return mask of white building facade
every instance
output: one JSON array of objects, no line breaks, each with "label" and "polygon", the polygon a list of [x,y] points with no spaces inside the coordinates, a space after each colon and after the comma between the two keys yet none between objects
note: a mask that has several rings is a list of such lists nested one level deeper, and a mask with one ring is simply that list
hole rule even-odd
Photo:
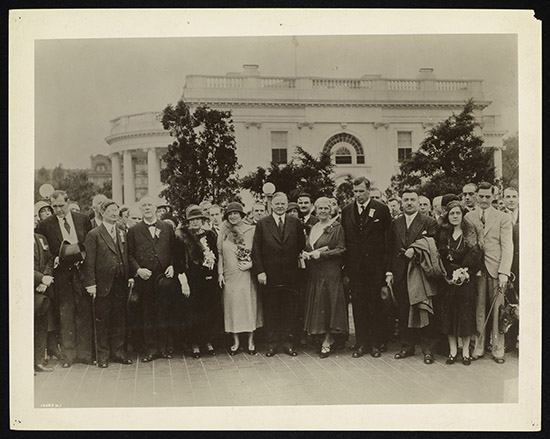
[{"label": "white building facade", "polygon": [[[221,110],[231,110],[234,124],[238,159],[242,167],[240,174],[245,175],[260,166],[266,167],[273,161],[283,164],[291,159],[297,145],[314,155],[323,150],[330,150],[335,166],[335,180],[337,184],[345,180],[348,175],[369,177],[373,185],[383,190],[390,184],[391,176],[398,172],[400,162],[418,149],[428,130],[454,113],[459,113],[468,99],[473,98],[475,102],[475,114],[482,127],[480,133],[484,139],[484,147],[494,150],[494,163],[497,175],[502,175],[502,138],[505,132],[500,126],[500,116],[483,114],[491,102],[484,99],[481,79],[462,80],[437,79],[431,69],[420,69],[418,76],[412,79],[390,79],[375,75],[366,75],[360,78],[276,77],[261,76],[257,65],[245,65],[241,73],[229,73],[225,76],[187,75],[182,98],[190,106],[206,105]],[[111,133],[106,139],[111,149],[113,196],[116,201],[130,205],[146,193],[156,196],[162,190],[160,181],[161,157],[173,139],[163,130],[158,111],[133,115],[122,116],[111,121]]]}]

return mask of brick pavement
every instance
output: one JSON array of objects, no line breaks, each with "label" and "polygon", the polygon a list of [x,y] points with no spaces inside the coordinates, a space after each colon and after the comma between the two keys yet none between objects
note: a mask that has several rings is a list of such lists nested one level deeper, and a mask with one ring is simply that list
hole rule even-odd
[{"label": "brick pavement", "polygon": [[242,352],[233,357],[219,350],[216,357],[204,356],[198,359],[176,355],[172,360],[158,359],[150,363],[140,363],[134,355],[134,365],[110,364],[108,369],[78,364],[64,370],[54,361],[54,372],[35,374],[35,407],[133,407],[281,405],[435,403],[493,403],[517,401],[518,357],[516,353],[507,354],[505,364],[499,365],[486,356],[467,367],[460,363],[450,366],[445,364],[445,357],[437,355],[435,364],[425,366],[419,349],[414,357],[398,360],[392,357],[399,347],[394,344],[378,360],[367,355],[355,360],[348,349],[336,350],[329,358],[321,359],[313,348],[300,349],[298,357],[290,357],[281,353],[271,358],[262,355],[252,356]]}]

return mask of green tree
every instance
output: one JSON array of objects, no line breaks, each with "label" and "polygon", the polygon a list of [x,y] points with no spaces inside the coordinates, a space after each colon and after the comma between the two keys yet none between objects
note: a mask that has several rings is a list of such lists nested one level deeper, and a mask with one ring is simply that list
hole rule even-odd
[{"label": "green tree", "polygon": [[167,165],[161,172],[161,180],[168,186],[160,194],[182,215],[188,205],[199,202],[206,198],[211,198],[219,203],[234,197],[240,188],[239,180],[236,173],[239,167],[237,160],[233,124],[230,111],[220,111],[204,106],[197,107],[193,113],[184,101],[180,100],[176,106],[168,105],[163,112],[162,122],[164,129],[168,130],[175,139],[162,159]]},{"label": "green tree", "polygon": [[336,190],[335,196],[340,206],[344,206],[353,200],[354,195],[353,192],[353,179],[351,175],[346,177],[345,181],[340,184]]},{"label": "green tree", "polygon": [[519,151],[518,132],[502,141],[506,149],[503,152],[503,182],[504,188],[511,186],[518,187],[519,173]]},{"label": "green tree", "polygon": [[54,186],[57,189],[66,191],[71,201],[75,201],[79,204],[82,213],[88,214],[91,210],[91,204],[93,196],[100,192],[99,187],[90,181],[89,180],[86,171],[76,171],[72,172],[67,172],[64,178]]},{"label": "green tree", "polygon": [[242,184],[243,188],[248,189],[258,197],[262,194],[262,186],[267,182],[273,183],[278,191],[284,192],[291,200],[295,200],[298,195],[302,192],[306,192],[310,194],[314,200],[320,196],[325,196],[332,197],[335,190],[335,186],[334,181],[331,175],[333,171],[333,166],[329,152],[321,152],[318,158],[314,157],[298,145],[295,149],[295,153],[289,163],[285,165],[278,165],[272,162],[269,168],[258,167],[256,171],[249,174],[242,179]]},{"label": "green tree", "polygon": [[459,193],[466,182],[494,181],[494,169],[492,155],[492,151],[483,148],[483,139],[475,133],[475,129],[479,126],[473,113],[475,102],[471,99],[466,102],[461,113],[457,115],[453,113],[450,117],[439,123],[429,131],[428,135],[423,141],[418,151],[400,165],[400,173],[392,177],[391,192],[400,192],[405,186],[416,186],[420,192],[431,198],[435,196],[447,193]]}]

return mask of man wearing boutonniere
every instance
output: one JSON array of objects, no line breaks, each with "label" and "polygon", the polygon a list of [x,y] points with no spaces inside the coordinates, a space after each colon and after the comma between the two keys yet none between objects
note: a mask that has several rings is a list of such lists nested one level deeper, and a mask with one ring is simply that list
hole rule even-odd
[{"label": "man wearing boutonniere", "polygon": [[130,275],[136,277],[136,288],[140,297],[143,327],[144,356],[141,360],[145,362],[151,361],[159,355],[171,359],[173,349],[167,324],[170,320],[173,306],[161,291],[157,291],[155,286],[157,277],[163,274],[168,278],[172,278],[174,274],[173,263],[173,253],[175,241],[174,229],[167,223],[157,219],[155,202],[153,198],[145,195],[138,203],[143,219],[128,231],[128,254],[130,269]]},{"label": "man wearing boutonniere", "polygon": [[358,358],[369,352],[374,359],[380,357],[381,350],[384,350],[384,328],[382,316],[383,311],[380,292],[384,283],[385,261],[387,250],[387,232],[391,219],[390,211],[387,206],[380,202],[370,198],[370,181],[364,177],[359,177],[353,181],[354,201],[343,208],[342,213],[342,225],[345,233],[346,243],[345,265],[344,272],[349,279],[356,336],[356,342],[353,357]]},{"label": "man wearing boutonniere", "polygon": [[97,361],[100,368],[107,368],[109,359],[124,364],[132,364],[132,360],[128,359],[124,351],[126,305],[128,289],[134,283],[134,279],[129,275],[128,256],[126,238],[126,233],[116,225],[119,218],[119,206],[112,200],[106,199],[100,206],[102,221],[100,225],[90,231],[86,236],[85,247],[87,252],[83,267],[84,278],[83,283],[94,303],[95,313]]},{"label": "man wearing boutonniere", "polygon": [[437,231],[437,222],[432,218],[419,212],[419,196],[417,190],[410,188],[405,188],[402,193],[403,214],[392,221],[388,235],[388,267],[386,275],[386,282],[389,287],[393,285],[398,307],[400,333],[402,348],[395,356],[396,360],[414,355],[415,345],[418,340],[424,353],[424,363],[433,364],[433,351],[436,340],[431,323],[421,328],[409,328],[409,318],[410,304],[407,274],[408,264],[415,254],[412,245],[415,241],[427,237],[435,238]]}]

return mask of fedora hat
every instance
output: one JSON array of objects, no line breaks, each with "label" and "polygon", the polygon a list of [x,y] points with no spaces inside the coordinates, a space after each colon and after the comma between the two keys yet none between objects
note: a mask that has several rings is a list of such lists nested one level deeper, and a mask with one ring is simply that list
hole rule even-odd
[{"label": "fedora hat", "polygon": [[196,205],[191,205],[187,207],[186,212],[186,220],[190,221],[190,220],[199,218],[201,219],[205,219],[207,218],[203,213],[200,207]]},{"label": "fedora hat", "polygon": [[85,256],[85,249],[83,243],[71,244],[67,241],[63,241],[60,248],[59,255],[60,261],[70,264],[76,263],[84,260]]},{"label": "fedora hat", "polygon": [[224,219],[227,219],[228,215],[232,212],[238,212],[243,218],[247,215],[246,214],[243,207],[240,203],[236,202],[231,202],[233,203],[229,203],[225,210],[224,217]]},{"label": "fedora hat", "polygon": [[167,278],[165,274],[161,274],[156,277],[155,282],[155,290],[157,293],[161,293],[173,295],[178,294],[181,288],[179,282],[176,277]]},{"label": "fedora hat", "polygon": [[289,202],[286,211],[287,213],[292,210],[297,210],[299,213],[299,205],[295,202]]}]

